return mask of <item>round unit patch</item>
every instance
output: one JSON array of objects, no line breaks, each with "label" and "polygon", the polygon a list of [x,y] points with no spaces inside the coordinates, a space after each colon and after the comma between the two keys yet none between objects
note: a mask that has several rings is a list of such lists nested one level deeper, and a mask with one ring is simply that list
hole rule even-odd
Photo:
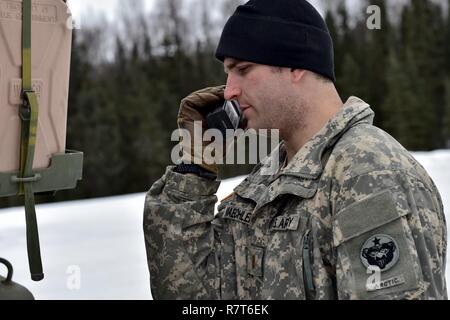
[{"label": "round unit patch", "polygon": [[380,271],[386,271],[393,267],[397,262],[399,258],[399,248],[397,242],[391,236],[384,234],[376,234],[366,240],[361,249],[360,256],[363,265],[367,268],[370,266],[376,266],[380,268]]}]

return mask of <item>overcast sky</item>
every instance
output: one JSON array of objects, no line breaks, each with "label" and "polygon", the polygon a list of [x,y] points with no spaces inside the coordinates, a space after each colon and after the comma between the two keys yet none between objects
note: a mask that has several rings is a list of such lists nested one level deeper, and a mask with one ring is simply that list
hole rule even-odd
[{"label": "overcast sky", "polygon": [[[94,13],[92,12],[100,13],[104,13],[107,17],[111,19],[115,14],[117,10],[117,4],[124,1],[134,1],[132,0],[68,0],[69,7],[74,17],[78,18],[87,13]],[[144,0],[145,4],[146,4],[147,10],[150,9],[152,4],[155,0]]]},{"label": "overcast sky", "polygon": [[[74,17],[77,18],[81,17],[87,13],[98,13],[102,12],[110,19],[112,19],[117,11],[117,4],[120,4],[120,2],[129,1],[134,1],[132,0],[68,0],[69,6],[71,10]],[[155,0],[144,0],[147,10],[150,10]],[[319,4],[320,0],[309,0],[320,12],[322,9]],[[212,3],[215,0],[211,0]]]},{"label": "overcast sky", "polygon": [[[90,16],[95,16],[101,13],[105,15],[109,20],[113,19],[120,8],[118,5],[125,2],[132,2],[137,0],[68,0],[69,6],[75,19],[84,20],[79,18],[81,18],[87,14]],[[361,9],[362,0],[346,0],[347,8],[350,12],[359,12]],[[307,0],[323,15],[324,13],[324,3],[335,0]],[[147,11],[149,11],[157,0],[141,0],[143,1]],[[409,0],[391,0],[388,4],[392,5],[394,4],[407,2]],[[219,0],[210,0],[211,6],[213,7],[215,3],[219,2]],[[442,0],[431,0],[434,2],[444,2],[444,6],[446,2]],[[194,2],[199,0],[182,0],[183,3],[190,1]],[[394,12],[393,15],[398,14],[398,12]],[[226,1],[228,0],[221,0],[220,2]]]}]

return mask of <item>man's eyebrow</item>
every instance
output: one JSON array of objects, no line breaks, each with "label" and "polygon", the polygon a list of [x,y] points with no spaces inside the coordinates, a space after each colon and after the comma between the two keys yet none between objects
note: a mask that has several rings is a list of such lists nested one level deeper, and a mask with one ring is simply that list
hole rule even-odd
[{"label": "man's eyebrow", "polygon": [[225,66],[224,67],[224,72],[227,73],[236,67],[238,64],[244,62],[242,61],[234,61],[229,64]]}]

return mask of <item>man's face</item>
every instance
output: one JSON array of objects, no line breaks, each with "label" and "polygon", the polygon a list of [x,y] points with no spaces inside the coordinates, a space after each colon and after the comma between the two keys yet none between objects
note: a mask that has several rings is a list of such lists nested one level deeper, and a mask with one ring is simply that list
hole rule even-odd
[{"label": "man's face", "polygon": [[272,67],[255,63],[226,58],[224,62],[225,71],[228,75],[226,87],[224,95],[226,100],[235,99],[239,101],[244,115],[247,120],[247,128],[260,129],[281,129],[286,126],[289,116],[290,107],[292,103],[292,88],[289,69]]}]

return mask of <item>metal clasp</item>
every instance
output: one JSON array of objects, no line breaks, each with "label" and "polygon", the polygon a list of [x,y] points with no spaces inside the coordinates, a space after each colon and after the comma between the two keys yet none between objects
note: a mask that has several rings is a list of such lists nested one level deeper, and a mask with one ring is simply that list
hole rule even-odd
[{"label": "metal clasp", "polygon": [[16,176],[11,176],[11,181],[17,183],[21,183],[36,182],[40,180],[41,179],[41,175],[38,173],[31,177],[19,178],[19,177],[15,175]]}]

